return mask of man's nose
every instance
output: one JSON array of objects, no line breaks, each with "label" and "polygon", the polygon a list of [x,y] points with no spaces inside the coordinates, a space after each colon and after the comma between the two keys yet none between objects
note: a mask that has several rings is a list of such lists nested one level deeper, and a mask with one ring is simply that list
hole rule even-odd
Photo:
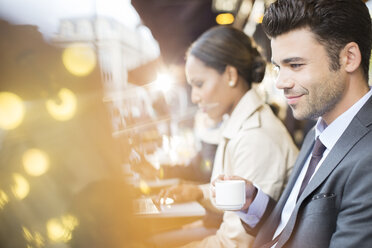
[{"label": "man's nose", "polygon": [[278,89],[282,89],[291,88],[294,86],[294,81],[292,77],[287,73],[282,71],[280,71],[277,76],[276,79],[275,84]]}]

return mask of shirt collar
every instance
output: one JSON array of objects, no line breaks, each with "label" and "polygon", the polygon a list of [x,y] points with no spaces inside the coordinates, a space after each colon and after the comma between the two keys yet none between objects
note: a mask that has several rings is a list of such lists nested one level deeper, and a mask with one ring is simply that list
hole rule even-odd
[{"label": "shirt collar", "polygon": [[371,86],[369,92],[366,94],[351,107],[336,119],[328,126],[326,124],[324,120],[320,117],[317,122],[315,128],[315,140],[319,135],[319,138],[324,145],[325,145],[328,150],[331,150],[350,123],[355,116],[362,107],[372,95],[372,88]]},{"label": "shirt collar", "polygon": [[264,102],[260,97],[255,89],[251,89],[246,92],[237,105],[234,109],[230,116],[226,115],[224,117],[223,137],[230,139],[236,135],[241,128],[245,120],[255,112],[258,108],[264,104]]}]

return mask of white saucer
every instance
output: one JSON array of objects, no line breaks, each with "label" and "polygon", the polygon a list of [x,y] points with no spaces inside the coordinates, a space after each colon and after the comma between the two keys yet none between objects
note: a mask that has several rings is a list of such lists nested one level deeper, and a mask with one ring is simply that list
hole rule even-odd
[{"label": "white saucer", "polygon": [[240,210],[244,205],[245,204],[241,204],[237,205],[216,205],[217,208],[222,210],[233,211]]}]

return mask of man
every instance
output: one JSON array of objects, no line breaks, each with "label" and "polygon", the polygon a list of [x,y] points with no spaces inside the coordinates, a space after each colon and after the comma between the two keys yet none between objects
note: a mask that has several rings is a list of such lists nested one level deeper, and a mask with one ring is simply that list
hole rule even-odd
[{"label": "man", "polygon": [[278,70],[277,87],[283,90],[288,103],[297,119],[311,119],[318,118],[316,125],[307,135],[286,188],[278,202],[275,202],[250,182],[246,182],[247,201],[242,210],[238,212],[249,233],[257,235],[253,247],[290,247],[303,248],[312,247],[316,248],[329,247],[372,247],[372,241],[372,109],[372,92],[368,85],[368,72],[371,49],[371,19],[367,8],[362,0],[278,0],[269,6],[263,20],[263,24],[265,31],[271,39],[272,59]]}]

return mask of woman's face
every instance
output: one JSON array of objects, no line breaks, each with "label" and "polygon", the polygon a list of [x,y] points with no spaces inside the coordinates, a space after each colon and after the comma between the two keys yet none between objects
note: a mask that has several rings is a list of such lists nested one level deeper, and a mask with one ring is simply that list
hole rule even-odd
[{"label": "woman's face", "polygon": [[208,116],[214,120],[221,120],[222,116],[227,113],[229,114],[232,112],[234,104],[234,98],[232,92],[232,88],[229,84],[229,77],[226,71],[221,75],[217,70],[207,66],[200,60],[194,56],[190,55],[187,59],[185,68],[187,80],[192,88],[191,99],[194,104],[197,104],[202,111],[208,114]]}]

